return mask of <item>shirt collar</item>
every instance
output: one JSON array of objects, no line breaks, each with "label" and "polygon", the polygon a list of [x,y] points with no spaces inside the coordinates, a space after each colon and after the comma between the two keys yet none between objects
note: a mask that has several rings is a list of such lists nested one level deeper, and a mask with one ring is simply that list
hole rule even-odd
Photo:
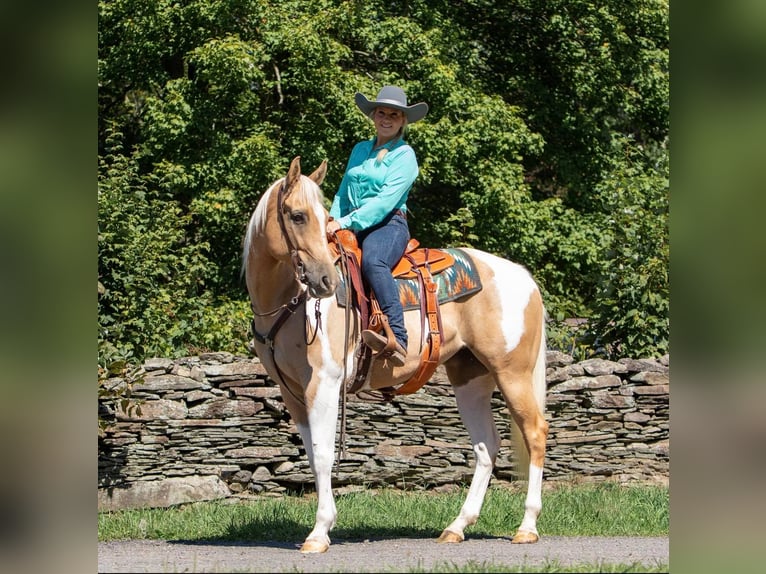
[{"label": "shirt collar", "polygon": [[405,144],[403,137],[398,137],[389,141],[385,144],[381,146],[376,146],[377,136],[373,136],[370,140],[371,149],[374,151],[384,148],[389,149],[387,150],[392,151],[398,147]]}]

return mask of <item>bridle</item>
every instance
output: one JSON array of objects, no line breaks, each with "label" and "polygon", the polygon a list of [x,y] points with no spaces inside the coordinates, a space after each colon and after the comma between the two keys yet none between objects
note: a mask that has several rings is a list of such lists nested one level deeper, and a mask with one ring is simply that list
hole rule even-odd
[{"label": "bridle", "polygon": [[284,219],[288,209],[285,204],[288,194],[287,189],[287,177],[280,187],[277,198],[277,213],[281,231],[290,253],[296,277],[301,284],[306,284],[305,266],[300,258],[298,251],[295,247],[288,232]]}]

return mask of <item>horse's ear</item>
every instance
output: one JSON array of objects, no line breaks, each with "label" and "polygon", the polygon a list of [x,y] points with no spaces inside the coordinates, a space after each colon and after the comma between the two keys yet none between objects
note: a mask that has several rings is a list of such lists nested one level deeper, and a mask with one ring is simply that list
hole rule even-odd
[{"label": "horse's ear", "polygon": [[301,174],[300,160],[300,156],[296,156],[292,161],[289,168],[286,178],[286,188],[290,189],[295,182],[297,182]]},{"label": "horse's ear", "polygon": [[309,177],[312,180],[320,187],[326,175],[327,169],[327,160],[325,159],[320,165]]}]

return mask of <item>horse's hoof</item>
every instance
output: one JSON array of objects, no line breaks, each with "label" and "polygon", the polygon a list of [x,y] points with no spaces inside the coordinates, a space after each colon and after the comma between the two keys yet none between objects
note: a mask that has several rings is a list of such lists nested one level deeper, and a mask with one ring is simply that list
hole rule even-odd
[{"label": "horse's hoof", "polygon": [[464,535],[448,530],[444,530],[437,541],[439,543],[459,543],[464,541]]},{"label": "horse's hoof", "polygon": [[532,532],[519,530],[513,537],[512,540],[512,544],[527,544],[536,543],[539,539],[538,534]]},{"label": "horse's hoof", "polygon": [[322,553],[326,552],[329,548],[329,544],[318,540],[313,540],[309,539],[304,542],[300,549],[300,552],[305,554],[314,553]]}]

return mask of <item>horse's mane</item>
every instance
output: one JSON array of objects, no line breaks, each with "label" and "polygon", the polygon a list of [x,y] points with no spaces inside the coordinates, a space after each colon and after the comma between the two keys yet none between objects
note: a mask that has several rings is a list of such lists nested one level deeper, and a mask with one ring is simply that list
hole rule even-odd
[{"label": "horse's mane", "polygon": [[[242,277],[246,272],[249,251],[254,237],[263,234],[266,228],[269,202],[272,193],[277,193],[285,178],[280,178],[271,185],[262,195],[249,221],[243,243],[241,274]],[[306,176],[301,175],[298,184],[289,195],[296,197],[300,202],[311,204],[318,202],[322,205],[323,197],[321,189],[315,182]]]}]

